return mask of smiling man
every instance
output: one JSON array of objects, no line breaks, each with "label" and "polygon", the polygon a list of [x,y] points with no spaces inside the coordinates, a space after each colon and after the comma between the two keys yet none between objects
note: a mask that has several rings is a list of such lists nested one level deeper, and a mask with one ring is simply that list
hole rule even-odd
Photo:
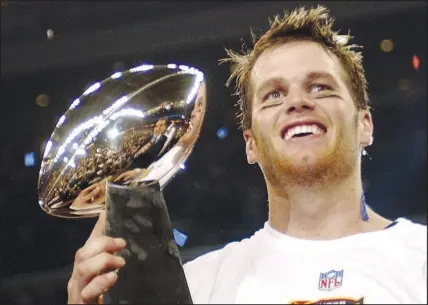
[{"label": "smiling man", "polygon": [[231,79],[236,78],[236,94],[240,97],[241,121],[246,147],[247,159],[250,164],[257,163],[264,175],[269,200],[269,217],[264,227],[249,238],[228,245],[222,249],[205,255],[184,266],[194,301],[200,303],[283,303],[306,304],[397,303],[426,303],[426,235],[426,227],[401,218],[394,221],[387,220],[366,206],[361,179],[361,159],[365,148],[373,143],[373,127],[361,55],[353,45],[348,45],[349,36],[340,35],[332,30],[333,20],[324,7],[309,9],[300,8],[274,19],[269,30],[255,41],[254,48],[244,54],[228,51],[229,58],[222,60],[233,64]]},{"label": "smiling man", "polygon": [[[427,303],[426,260],[427,228],[402,218],[390,221],[377,214],[365,204],[361,178],[361,159],[365,148],[373,143],[373,127],[361,54],[351,45],[347,45],[349,36],[341,36],[332,30],[333,21],[324,7],[308,9],[300,8],[274,19],[269,30],[255,41],[254,48],[243,54],[228,51],[229,56],[225,61],[234,64],[231,79],[236,78],[247,159],[250,164],[257,163],[265,178],[269,204],[268,222],[251,237],[227,245],[222,249],[208,253],[184,265],[185,273],[194,303],[283,303],[298,304]],[[125,242],[103,236],[104,218],[103,213],[86,245],[77,252],[73,273],[68,286],[70,303],[91,302],[115,283],[118,276],[113,272],[101,274],[107,270],[122,267],[126,262],[110,253],[122,250]]]}]

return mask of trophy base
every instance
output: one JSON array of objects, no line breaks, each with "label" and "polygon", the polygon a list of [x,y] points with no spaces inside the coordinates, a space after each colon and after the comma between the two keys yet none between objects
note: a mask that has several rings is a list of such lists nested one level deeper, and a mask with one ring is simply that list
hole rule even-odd
[{"label": "trophy base", "polygon": [[104,293],[102,299],[102,304],[127,304],[138,303],[161,304],[191,304],[192,301],[182,266],[180,255],[173,236],[171,224],[163,196],[158,181],[153,181],[152,183],[137,187],[122,186],[108,183],[106,190],[106,235],[116,238],[120,237],[126,240],[127,244],[126,249],[117,254],[123,257],[126,261],[125,266],[118,271],[118,278],[114,286]]}]

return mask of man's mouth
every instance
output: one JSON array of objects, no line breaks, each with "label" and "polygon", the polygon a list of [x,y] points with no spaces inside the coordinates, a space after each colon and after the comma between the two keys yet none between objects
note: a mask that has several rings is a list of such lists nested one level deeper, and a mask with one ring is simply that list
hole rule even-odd
[{"label": "man's mouth", "polygon": [[318,123],[304,123],[300,124],[292,124],[294,125],[283,129],[281,135],[284,140],[289,140],[293,138],[300,138],[310,136],[319,136],[323,135],[327,132],[326,128],[322,125]]}]

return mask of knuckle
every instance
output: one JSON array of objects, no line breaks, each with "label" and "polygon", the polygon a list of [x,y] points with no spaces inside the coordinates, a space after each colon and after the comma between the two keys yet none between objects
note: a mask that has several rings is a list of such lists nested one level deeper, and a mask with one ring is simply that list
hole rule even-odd
[{"label": "knuckle", "polygon": [[113,258],[112,257],[109,253],[105,252],[103,254],[102,252],[100,259],[101,263],[103,266],[104,267],[108,266],[111,263]]},{"label": "knuckle", "polygon": [[116,244],[113,237],[105,236],[104,235],[105,239],[105,249],[110,248],[115,248],[116,246]]},{"label": "knuckle", "polygon": [[99,238],[100,244],[101,242],[104,246],[105,247],[112,241],[110,240],[114,240],[110,237],[105,235],[101,236]]},{"label": "knuckle", "polygon": [[92,244],[97,244],[97,246],[102,246],[100,247],[104,248],[107,242],[109,237],[105,235],[101,235],[103,236],[99,236],[95,238],[92,242]]},{"label": "knuckle", "polygon": [[75,261],[77,261],[77,262],[82,260],[82,256],[83,248],[79,248],[76,252],[75,257]]},{"label": "knuckle", "polygon": [[81,277],[85,275],[86,271],[87,267],[86,269],[83,265],[82,267],[82,264],[80,264],[76,266],[76,271],[78,276]]}]

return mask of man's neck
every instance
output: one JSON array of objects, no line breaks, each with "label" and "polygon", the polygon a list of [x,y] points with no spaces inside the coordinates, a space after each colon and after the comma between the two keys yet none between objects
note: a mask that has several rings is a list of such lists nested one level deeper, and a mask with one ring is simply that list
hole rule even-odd
[{"label": "man's neck", "polygon": [[369,217],[368,221],[363,220],[360,209],[362,190],[361,179],[353,177],[348,177],[347,179],[328,185],[309,187],[289,187],[285,190],[276,189],[268,186],[269,210],[269,223],[275,230],[296,238],[315,240],[328,240],[335,239],[359,233],[380,230],[387,226],[390,222],[368,209],[367,213]]}]

